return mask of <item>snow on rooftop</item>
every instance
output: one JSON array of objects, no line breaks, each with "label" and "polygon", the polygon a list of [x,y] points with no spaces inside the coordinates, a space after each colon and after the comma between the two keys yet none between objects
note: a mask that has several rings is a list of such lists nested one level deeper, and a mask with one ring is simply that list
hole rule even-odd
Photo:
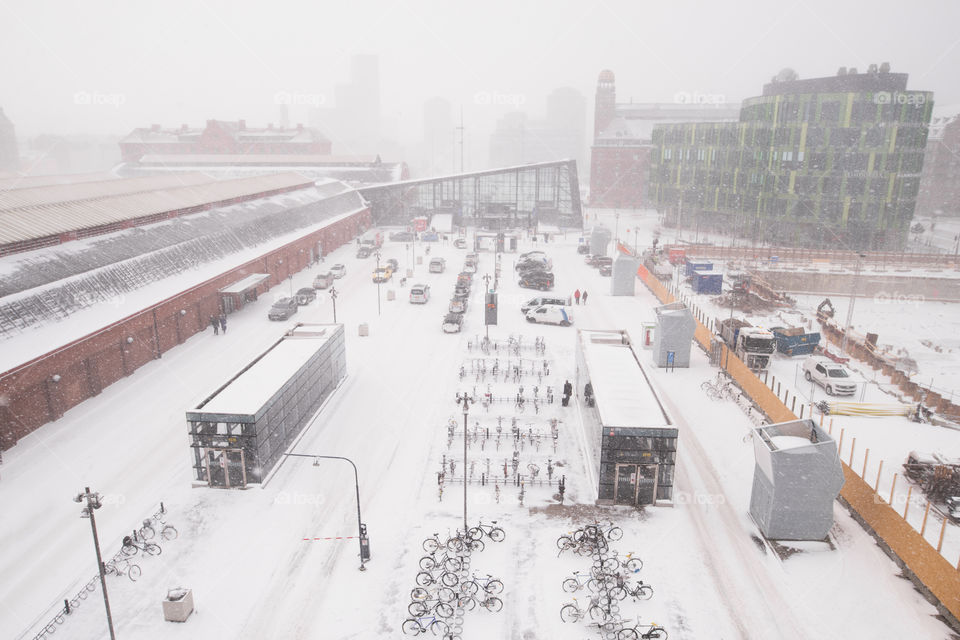
[{"label": "snow on rooftop", "polygon": [[332,332],[326,331],[319,335],[298,334],[296,338],[285,338],[273,347],[254,364],[232,380],[211,398],[193,410],[197,413],[204,413],[254,416],[279,390],[292,376],[291,372],[298,372],[326,342]]},{"label": "snow on rooftop", "polygon": [[672,426],[652,388],[647,377],[629,345],[600,340],[612,334],[606,332],[581,331],[583,350],[602,423],[606,427],[647,428],[662,428]]}]

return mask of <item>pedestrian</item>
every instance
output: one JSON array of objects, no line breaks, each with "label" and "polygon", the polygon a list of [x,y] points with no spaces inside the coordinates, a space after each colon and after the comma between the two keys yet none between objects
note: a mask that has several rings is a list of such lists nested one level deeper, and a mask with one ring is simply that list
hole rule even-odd
[{"label": "pedestrian", "polygon": [[219,335],[219,324],[218,319],[212,315],[209,317],[209,321],[213,329],[215,335]]},{"label": "pedestrian", "polygon": [[562,406],[568,406],[569,400],[572,395],[573,388],[571,383],[568,379],[563,386],[563,391]]},{"label": "pedestrian", "polygon": [[221,313],[219,317],[219,322],[222,332],[225,334],[227,330],[227,319],[225,314]]},{"label": "pedestrian", "polygon": [[577,289],[574,294],[575,304],[578,305],[580,304],[581,293],[579,289]]},{"label": "pedestrian", "polygon": [[586,291],[584,289],[581,296],[583,304],[586,305],[587,301],[587,297],[588,295]]}]

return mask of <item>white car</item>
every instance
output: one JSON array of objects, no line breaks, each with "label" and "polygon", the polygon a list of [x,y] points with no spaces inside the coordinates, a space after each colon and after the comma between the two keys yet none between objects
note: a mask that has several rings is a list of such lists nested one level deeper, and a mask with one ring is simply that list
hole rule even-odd
[{"label": "white car", "polygon": [[424,304],[427,303],[430,297],[430,289],[429,285],[423,284],[416,284],[411,287],[409,297],[410,303]]},{"label": "white car", "polygon": [[345,276],[346,270],[344,264],[334,264],[330,271],[334,278],[341,278]]},{"label": "white car", "polygon": [[813,381],[822,386],[828,395],[852,395],[856,392],[857,384],[852,378],[850,371],[842,365],[822,356],[809,356],[803,363],[804,376],[807,381]]},{"label": "white car", "polygon": [[445,258],[432,258],[429,263],[429,273],[443,273],[445,269],[446,263]]},{"label": "white car", "polygon": [[562,326],[570,326],[573,321],[573,315],[567,307],[551,305],[544,305],[530,310],[525,315],[527,322],[549,324],[556,324]]}]

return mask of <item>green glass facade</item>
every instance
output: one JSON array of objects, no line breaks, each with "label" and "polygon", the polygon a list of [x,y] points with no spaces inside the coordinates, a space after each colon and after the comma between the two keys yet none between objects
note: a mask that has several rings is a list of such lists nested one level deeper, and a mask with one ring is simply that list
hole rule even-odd
[{"label": "green glass facade", "polygon": [[905,245],[918,191],[933,101],[932,92],[906,90],[907,74],[871,73],[775,82],[766,85],[762,96],[744,100],[737,123],[699,123],[658,125],[653,131],[654,150],[650,169],[651,197],[660,211],[666,212],[666,223],[705,230],[719,230],[753,243],[796,246],[834,246],[855,249],[900,249]]}]

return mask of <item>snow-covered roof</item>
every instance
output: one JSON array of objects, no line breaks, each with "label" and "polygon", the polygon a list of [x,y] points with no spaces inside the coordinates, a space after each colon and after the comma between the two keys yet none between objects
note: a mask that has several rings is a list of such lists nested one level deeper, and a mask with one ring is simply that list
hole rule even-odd
[{"label": "snow-covered roof", "polygon": [[269,278],[270,274],[252,274],[226,287],[219,290],[219,293],[226,294],[240,294],[253,287],[255,287],[265,280]]},{"label": "snow-covered roof", "polygon": [[251,366],[234,378],[214,395],[199,406],[190,415],[191,419],[203,419],[198,414],[223,414],[249,416],[255,416],[295,373],[301,369],[310,359],[328,340],[333,331],[329,331],[318,334],[299,334],[295,337],[284,338]]},{"label": "snow-covered roof", "polygon": [[672,428],[672,424],[663,409],[640,362],[635,356],[630,345],[611,338],[620,335],[614,332],[581,330],[579,333],[583,352],[603,427],[640,428]]},{"label": "snow-covered roof", "polygon": [[5,192],[10,190],[27,189],[50,185],[75,184],[90,182],[112,181],[119,180],[119,176],[106,172],[97,172],[76,174],[54,175],[22,175],[6,172],[0,172],[0,192]]}]

